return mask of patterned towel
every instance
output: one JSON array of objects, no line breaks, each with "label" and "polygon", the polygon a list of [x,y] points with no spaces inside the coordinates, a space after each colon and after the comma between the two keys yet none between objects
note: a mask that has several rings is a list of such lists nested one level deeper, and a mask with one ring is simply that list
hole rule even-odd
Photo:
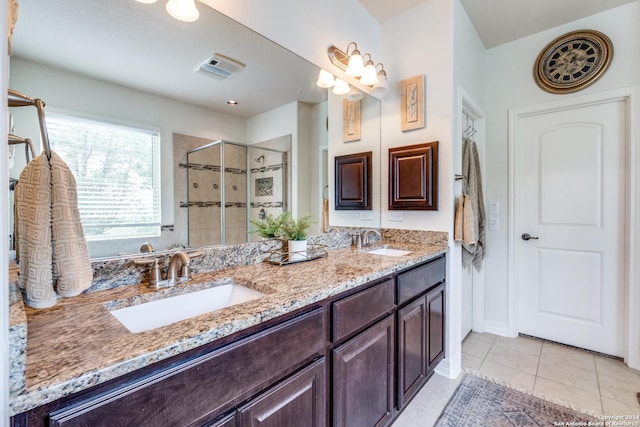
[{"label": "patterned towel", "polygon": [[45,155],[41,154],[26,165],[21,174],[15,190],[16,218],[18,233],[18,244],[20,260],[20,268],[19,283],[24,292],[27,305],[36,308],[45,308],[55,305],[57,301],[57,296],[53,289],[52,272],[51,215],[51,176],[49,164]]},{"label": "patterned towel", "polygon": [[52,246],[53,278],[58,295],[65,297],[75,296],[91,286],[93,276],[87,244],[85,240],[78,207],[75,179],[70,169],[56,153],[52,151],[50,160],[52,192],[51,202]]},{"label": "patterned towel", "polygon": [[16,190],[16,221],[18,225],[18,245],[20,257],[20,285],[25,292],[27,305],[36,308],[47,308],[57,303],[57,295],[67,297],[78,295],[92,284],[92,270],[87,246],[79,216],[75,179],[68,167],[56,153],[51,153],[51,160],[42,154],[32,161],[23,169]]}]

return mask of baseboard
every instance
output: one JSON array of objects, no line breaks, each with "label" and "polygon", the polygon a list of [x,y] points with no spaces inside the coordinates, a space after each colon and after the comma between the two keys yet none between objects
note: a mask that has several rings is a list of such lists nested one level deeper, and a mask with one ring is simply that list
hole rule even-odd
[{"label": "baseboard", "polygon": [[486,321],[484,323],[484,330],[483,332],[506,337],[513,337],[510,332],[507,324],[502,322]]},{"label": "baseboard", "polygon": [[461,361],[459,360],[455,363],[451,360],[444,358],[438,365],[435,370],[435,373],[450,379],[456,379],[461,372]]}]

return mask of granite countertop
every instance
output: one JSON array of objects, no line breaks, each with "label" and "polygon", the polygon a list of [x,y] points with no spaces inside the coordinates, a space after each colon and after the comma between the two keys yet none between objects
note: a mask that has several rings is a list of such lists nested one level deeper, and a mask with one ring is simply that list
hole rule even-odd
[{"label": "granite countertop", "polygon": [[[54,307],[38,311],[22,305],[21,301],[13,302],[11,310],[11,324],[17,327],[20,323],[19,319],[26,314],[26,369],[12,366],[10,376],[21,376],[25,378],[12,378],[12,384],[18,384],[10,392],[10,410],[13,415],[122,375],[158,361],[211,342],[249,327],[343,292],[368,282],[425,261],[446,252],[446,244],[421,244],[392,242],[392,247],[412,251],[409,255],[394,257],[368,254],[353,248],[329,250],[326,258],[284,266],[261,263],[194,275],[190,282],[159,290],[150,290],[145,283],[85,294],[73,298],[63,299]],[[229,282],[243,285],[265,293],[264,297],[141,333],[131,333],[110,314],[107,307],[124,306]]]}]

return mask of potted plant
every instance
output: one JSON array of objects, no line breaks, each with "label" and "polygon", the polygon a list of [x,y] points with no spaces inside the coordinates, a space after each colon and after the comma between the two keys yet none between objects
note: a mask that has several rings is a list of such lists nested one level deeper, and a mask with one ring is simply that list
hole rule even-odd
[{"label": "potted plant", "polygon": [[288,212],[284,215],[280,230],[279,229],[280,237],[288,242],[289,261],[302,260],[307,259],[307,241],[308,231],[312,223],[312,215],[309,213],[297,219],[297,220],[291,217]]},{"label": "potted plant", "polygon": [[281,233],[280,229],[282,224],[288,216],[288,212],[284,212],[276,217],[270,214],[265,216],[264,220],[252,220],[250,221],[256,228],[250,232],[254,233],[258,233],[262,237],[267,239],[274,238],[279,238]]},{"label": "potted plant", "polygon": [[261,221],[251,220],[251,222],[256,228],[253,232],[259,233],[262,237],[269,238],[277,237],[283,240],[283,251],[289,252],[289,261],[302,260],[307,258],[307,241],[308,231],[312,223],[312,215],[309,213],[297,219],[292,218],[290,212],[284,212],[276,217],[268,215]]}]

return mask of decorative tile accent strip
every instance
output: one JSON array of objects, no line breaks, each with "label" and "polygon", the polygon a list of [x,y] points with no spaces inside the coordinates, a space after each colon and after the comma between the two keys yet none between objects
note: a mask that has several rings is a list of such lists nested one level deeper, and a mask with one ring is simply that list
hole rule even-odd
[{"label": "decorative tile accent strip", "polygon": [[280,201],[276,201],[278,202],[251,202],[251,208],[281,208],[284,206],[284,202]]},{"label": "decorative tile accent strip", "polygon": [[270,171],[277,171],[283,169],[283,164],[274,164],[276,165],[262,166],[264,167],[255,168],[251,168],[250,171],[252,173],[262,173]]}]

